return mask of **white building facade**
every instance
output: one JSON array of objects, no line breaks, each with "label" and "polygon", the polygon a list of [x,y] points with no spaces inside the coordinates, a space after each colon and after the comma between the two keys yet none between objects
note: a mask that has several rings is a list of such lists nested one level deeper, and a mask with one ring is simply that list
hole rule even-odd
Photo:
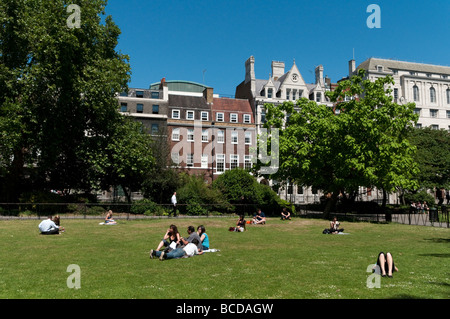
[{"label": "white building facade", "polygon": [[355,74],[360,69],[366,70],[366,77],[373,81],[380,77],[391,75],[396,83],[392,86],[394,102],[401,104],[412,102],[416,104],[415,112],[419,115],[419,119],[417,123],[417,127],[430,127],[434,129],[441,129],[450,130],[450,67],[426,64],[375,58],[370,58],[360,64],[356,69],[351,67],[355,65],[353,59],[349,63],[349,75]]}]

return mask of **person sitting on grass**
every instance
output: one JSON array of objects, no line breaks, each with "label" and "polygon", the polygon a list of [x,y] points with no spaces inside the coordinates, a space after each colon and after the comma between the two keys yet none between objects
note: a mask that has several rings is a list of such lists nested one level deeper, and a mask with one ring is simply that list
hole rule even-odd
[{"label": "person sitting on grass", "polygon": [[343,232],[344,230],[343,228],[339,228],[340,224],[339,220],[338,222],[336,215],[331,222],[330,220],[330,233],[332,234],[336,234],[340,232]]},{"label": "person sitting on grass", "polygon": [[157,251],[151,250],[150,255],[151,260],[155,257],[159,258],[162,261],[168,259],[173,259],[185,257],[191,257],[195,255],[199,255],[204,254],[202,250],[198,248],[199,243],[198,239],[194,238],[191,242],[181,248],[177,248],[167,253],[163,251]]},{"label": "person sitting on grass", "polygon": [[258,211],[255,215],[252,222],[254,224],[265,224],[266,222],[266,218],[264,212],[261,211],[261,209],[258,209]]},{"label": "person sitting on grass", "polygon": [[114,225],[118,223],[112,218],[112,210],[109,210],[106,215],[104,224]]},{"label": "person sitting on grass", "polygon": [[159,251],[163,246],[169,249],[170,245],[174,242],[177,247],[181,242],[181,237],[178,231],[177,226],[172,224],[173,225],[170,225],[158,246],[156,250],[157,251]]},{"label": "person sitting on grass", "polygon": [[[60,231],[64,231],[64,228],[59,226],[55,223],[55,219],[50,216],[49,217],[41,222],[38,227],[42,235],[60,234]],[[59,216],[56,220],[59,225]]]},{"label": "person sitting on grass", "polygon": [[281,213],[281,220],[291,220],[291,215],[289,211],[285,208],[284,207]]},{"label": "person sitting on grass", "polygon": [[385,254],[382,252],[380,252],[377,259],[377,263],[374,268],[373,271],[376,273],[381,274],[382,277],[386,277],[392,278],[393,276],[393,271],[398,271],[398,268],[395,266],[392,255],[389,251]]},{"label": "person sitting on grass", "polygon": [[201,242],[202,246],[202,250],[209,250],[209,238],[205,231],[206,231],[204,226],[202,225],[201,225],[197,227],[197,234],[199,235]]}]

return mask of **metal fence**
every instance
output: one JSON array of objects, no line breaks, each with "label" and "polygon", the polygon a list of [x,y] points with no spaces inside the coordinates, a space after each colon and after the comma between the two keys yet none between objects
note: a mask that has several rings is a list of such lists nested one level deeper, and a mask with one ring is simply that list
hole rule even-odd
[{"label": "metal fence", "polygon": [[[169,204],[127,203],[0,203],[0,219],[40,219],[50,216],[58,215],[65,219],[103,219],[107,211],[112,210],[114,219],[144,219],[167,218],[173,216],[173,206]],[[251,217],[259,207],[268,217],[275,216],[280,216],[280,212],[276,211],[273,206],[242,204],[228,205],[230,204],[209,204],[201,205],[205,214],[182,214],[191,206],[186,204],[177,204],[177,210],[178,216],[193,218],[204,217],[220,217],[235,216],[241,214]],[[450,228],[449,209],[445,205],[432,208],[426,213],[405,212],[391,214],[391,221],[404,224]],[[348,212],[344,213],[332,213],[332,216],[337,216],[339,220],[348,221],[386,222],[385,214],[377,213],[361,213]],[[304,218],[324,218],[323,212],[303,206],[296,206],[294,216]],[[234,209],[230,212],[230,206]]]}]

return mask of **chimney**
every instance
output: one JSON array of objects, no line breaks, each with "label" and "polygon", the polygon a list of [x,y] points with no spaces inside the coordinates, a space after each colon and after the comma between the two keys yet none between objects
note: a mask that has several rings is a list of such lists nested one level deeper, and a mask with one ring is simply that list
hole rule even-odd
[{"label": "chimney", "polygon": [[349,68],[349,77],[351,77],[354,73],[356,69],[355,60],[353,59],[348,62]]},{"label": "chimney", "polygon": [[245,83],[247,83],[251,81],[251,80],[255,80],[255,73],[254,66],[255,60],[253,56],[251,56],[245,63],[246,72],[245,79]]},{"label": "chimney", "polygon": [[324,66],[320,65],[315,68],[315,82],[317,85],[319,82],[321,86],[324,87],[323,74],[323,67]]},{"label": "chimney", "polygon": [[208,87],[206,88],[205,88],[203,92],[203,96],[206,100],[207,103],[213,103],[213,89],[214,88]]},{"label": "chimney", "polygon": [[275,81],[285,73],[285,64],[284,62],[272,61],[272,75],[274,79]]}]

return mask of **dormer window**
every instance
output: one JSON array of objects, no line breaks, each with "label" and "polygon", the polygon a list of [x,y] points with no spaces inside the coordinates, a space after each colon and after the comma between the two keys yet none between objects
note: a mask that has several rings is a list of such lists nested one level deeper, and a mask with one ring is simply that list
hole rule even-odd
[{"label": "dormer window", "polygon": [[378,72],[383,72],[383,66],[379,65],[377,65],[376,68]]}]

